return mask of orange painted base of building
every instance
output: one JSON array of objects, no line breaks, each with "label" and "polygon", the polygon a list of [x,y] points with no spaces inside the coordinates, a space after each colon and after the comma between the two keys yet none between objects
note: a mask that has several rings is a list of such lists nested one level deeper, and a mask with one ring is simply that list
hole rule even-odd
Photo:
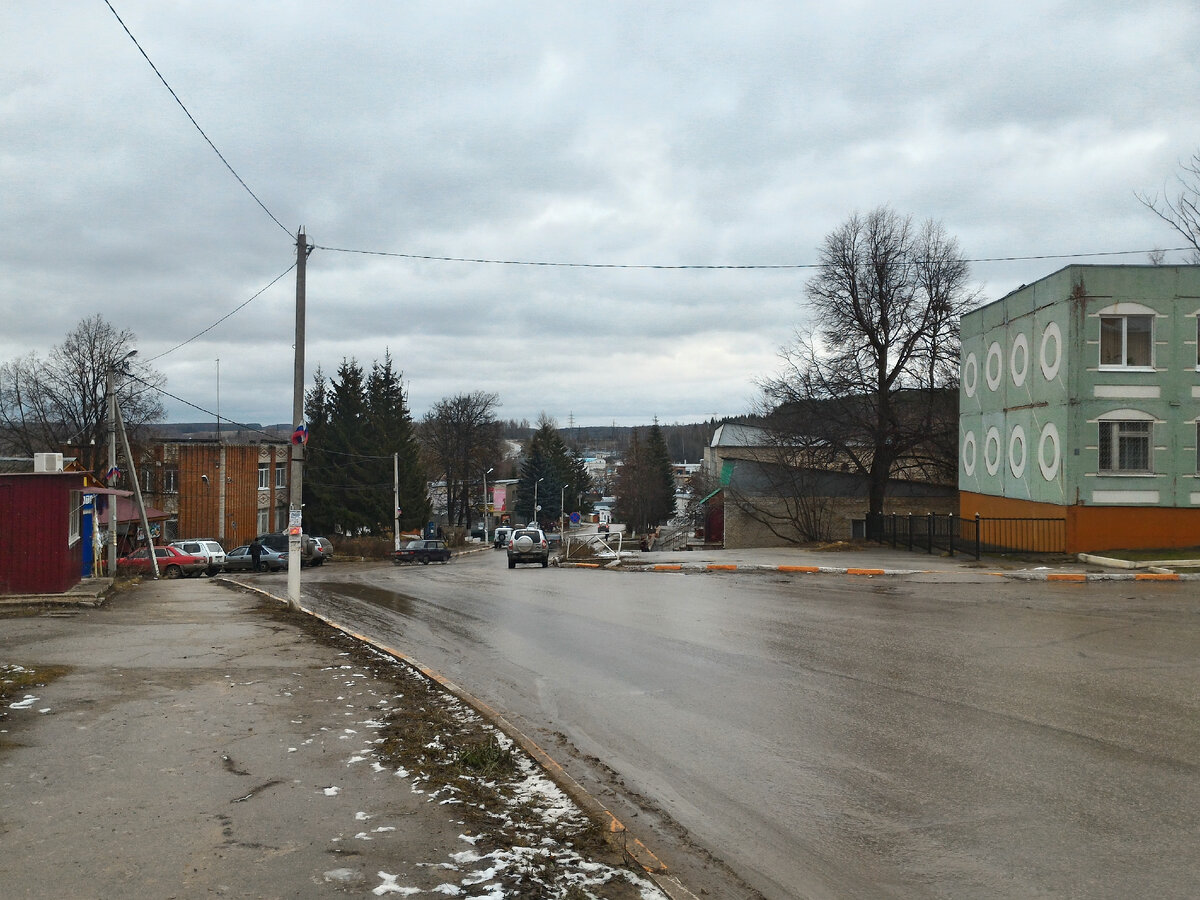
[{"label": "orange painted base of building", "polygon": [[1066,520],[1066,552],[1073,553],[1126,549],[1172,549],[1200,547],[1200,509],[1154,507],[1064,506],[960,491],[959,512],[964,519],[978,515],[984,518],[1057,518]]}]

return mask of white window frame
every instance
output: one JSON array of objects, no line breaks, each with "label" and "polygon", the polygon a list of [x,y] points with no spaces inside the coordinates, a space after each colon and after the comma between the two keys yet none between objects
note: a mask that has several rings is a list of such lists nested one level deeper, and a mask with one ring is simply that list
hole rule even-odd
[{"label": "white window frame", "polygon": [[287,468],[285,464],[280,462],[276,462],[275,467],[275,489],[282,489],[287,487]]},{"label": "white window frame", "polygon": [[258,534],[265,534],[270,533],[269,516],[269,509],[259,509],[257,512],[257,518],[256,525]]},{"label": "white window frame", "polygon": [[68,546],[73,546],[81,540],[82,499],[84,494],[80,491],[69,491]]},{"label": "white window frame", "polygon": [[[1097,473],[1106,476],[1142,476],[1155,474],[1154,463],[1154,417],[1126,410],[1107,415],[1097,421]],[[1132,440],[1136,438],[1145,444],[1146,468],[1134,468],[1122,466],[1124,440]],[[1106,469],[1103,464],[1106,453],[1105,444],[1110,466]]]},{"label": "white window frame", "polygon": [[[1157,314],[1155,310],[1142,304],[1133,302],[1121,302],[1100,310],[1095,314],[1098,321],[1097,361],[1100,371],[1155,371],[1155,342],[1156,328],[1155,321]],[[1149,324],[1148,347],[1149,360],[1145,363],[1129,364],[1129,322],[1134,319],[1147,319]],[[1119,321],[1119,337],[1120,341],[1119,356],[1120,362],[1105,362],[1105,321]]]},{"label": "white window frame", "polygon": [[269,489],[270,485],[270,463],[260,462],[258,465],[258,489],[262,490]]},{"label": "white window frame", "polygon": [[163,482],[162,493],[178,493],[178,468],[163,468]]}]

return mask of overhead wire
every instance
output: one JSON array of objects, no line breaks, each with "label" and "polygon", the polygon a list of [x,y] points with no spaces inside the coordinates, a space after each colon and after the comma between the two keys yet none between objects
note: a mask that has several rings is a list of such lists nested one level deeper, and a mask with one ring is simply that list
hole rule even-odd
[{"label": "overhead wire", "polygon": [[[662,264],[640,263],[608,263],[445,256],[337,247],[315,244],[313,248],[332,252],[387,257],[422,261],[449,262],[488,265],[538,267],[640,270],[786,270],[817,269],[823,266],[819,263],[768,264]],[[1147,254],[1155,251],[1145,250],[1122,250],[1038,255],[986,257],[963,259],[968,263],[1031,261],[1050,259],[1072,259]],[[1188,251],[1189,247],[1159,248],[1164,252]],[[922,260],[913,260],[908,264],[917,264]]]},{"label": "overhead wire", "polygon": [[[273,440],[282,440],[277,432],[272,432],[227,418],[221,418],[213,411],[183,398],[145,380],[132,372],[124,372],[124,376],[143,385],[143,391],[151,390],[214,418],[234,426],[240,430],[262,435]],[[384,455],[360,454],[317,448],[311,448],[316,452],[356,459],[367,460],[390,460],[394,457],[390,454]]]},{"label": "overhead wire", "polygon": [[234,309],[214,322],[209,326],[186,340],[146,360],[147,363],[155,361],[179,349],[197,339],[234,315],[264,293],[271,287],[289,273],[297,266],[294,261],[290,266],[260,290]]},{"label": "overhead wire", "polygon": [[199,133],[228,170],[260,207],[288,236],[292,237],[290,230],[284,225],[254,192],[228,161],[199,124],[168,82],[117,12],[109,0],[104,1],[122,28],[165,87]]}]

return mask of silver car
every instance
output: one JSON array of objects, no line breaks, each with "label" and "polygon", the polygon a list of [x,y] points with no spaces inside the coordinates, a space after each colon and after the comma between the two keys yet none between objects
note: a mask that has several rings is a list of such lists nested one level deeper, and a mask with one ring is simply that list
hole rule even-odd
[{"label": "silver car", "polygon": [[[243,545],[226,554],[224,568],[225,572],[246,571],[253,571],[253,561],[250,551],[249,545]],[[260,557],[260,570],[269,571],[280,571],[287,568],[289,555],[286,551],[280,552],[264,545]]]}]

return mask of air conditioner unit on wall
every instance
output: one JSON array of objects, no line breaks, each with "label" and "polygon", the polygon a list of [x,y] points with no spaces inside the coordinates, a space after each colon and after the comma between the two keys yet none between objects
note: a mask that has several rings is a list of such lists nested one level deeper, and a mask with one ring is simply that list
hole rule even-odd
[{"label": "air conditioner unit on wall", "polygon": [[34,473],[61,473],[63,470],[63,453],[34,453]]}]

